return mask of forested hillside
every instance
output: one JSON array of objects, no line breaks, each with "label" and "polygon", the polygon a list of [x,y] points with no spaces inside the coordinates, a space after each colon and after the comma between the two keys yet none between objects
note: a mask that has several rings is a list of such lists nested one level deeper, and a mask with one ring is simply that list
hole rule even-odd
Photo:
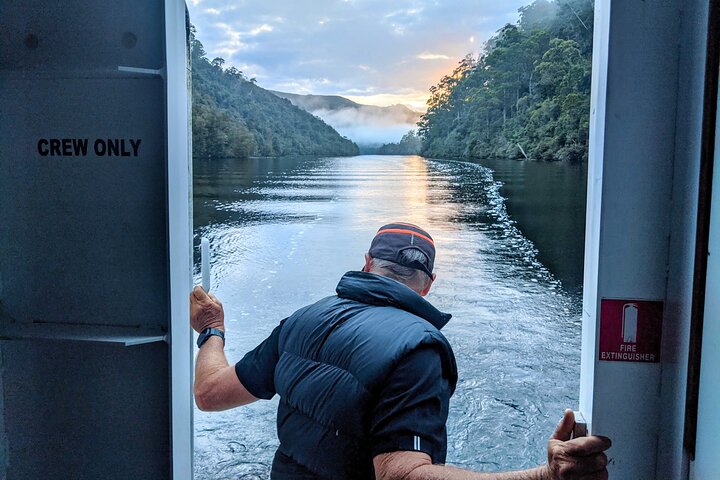
[{"label": "forested hillside", "polygon": [[520,18],[516,25],[507,24],[486,45],[485,51],[477,59],[467,55],[450,75],[443,77],[439,84],[432,87],[427,112],[419,123],[419,133],[423,140],[423,155],[438,157],[498,157],[581,162],[587,159],[592,44],[593,0],[535,0],[532,4],[519,10]]},{"label": "forested hillside", "polygon": [[271,92],[278,96],[289,100],[295,105],[307,111],[311,112],[315,110],[336,110],[348,108],[359,108],[360,105],[344,97],[336,95],[310,95],[295,94],[271,90]]},{"label": "forested hillside", "polygon": [[295,106],[291,102],[257,86],[253,78],[249,80],[234,67],[224,68],[224,61],[221,57],[208,61],[202,43],[193,36],[191,43],[193,113],[192,117],[193,139],[193,157],[197,159],[231,157],[299,155],[358,155],[358,147],[351,141],[339,135],[334,129],[318,118]]},{"label": "forested hillside", "polygon": [[387,143],[378,148],[377,154],[382,155],[419,155],[422,149],[422,142],[421,138],[417,136],[415,130],[410,131],[404,135],[398,143]]}]

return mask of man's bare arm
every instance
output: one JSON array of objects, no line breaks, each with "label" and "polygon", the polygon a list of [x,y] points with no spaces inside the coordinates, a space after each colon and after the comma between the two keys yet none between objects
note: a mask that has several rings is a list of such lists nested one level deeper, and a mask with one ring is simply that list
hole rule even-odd
[{"label": "man's bare arm", "polygon": [[[247,404],[258,400],[242,384],[236,375],[234,367],[229,365],[225,356],[223,340],[217,336],[210,336],[201,347],[196,360],[194,394],[196,403],[201,410],[208,411],[219,411]],[[200,287],[195,287],[190,296],[190,304],[191,324],[195,331],[200,332],[206,328],[217,328],[224,331],[224,313],[221,302],[213,295],[205,293]]]},{"label": "man's bare arm", "polygon": [[201,346],[196,362],[194,392],[196,404],[202,411],[220,411],[251,403],[257,400],[242,384],[236,375],[235,368],[229,365],[224,354],[222,338],[213,335]]},{"label": "man's bare arm", "polygon": [[443,465],[433,465],[429,456],[425,453],[402,451],[381,454],[374,457],[374,467],[377,480],[572,480],[576,479],[587,480],[607,480],[607,457],[603,452],[612,446],[610,441],[607,437],[594,436],[570,439],[574,421],[573,411],[567,410],[554,433],[548,442],[548,464],[528,470],[511,472],[491,473],[473,472]]},{"label": "man's bare arm", "polygon": [[552,480],[546,467],[539,467],[529,470],[512,472],[492,473],[475,472],[444,465],[433,465],[429,456],[422,452],[407,452],[403,451],[377,455],[374,459],[375,472],[377,480]]}]

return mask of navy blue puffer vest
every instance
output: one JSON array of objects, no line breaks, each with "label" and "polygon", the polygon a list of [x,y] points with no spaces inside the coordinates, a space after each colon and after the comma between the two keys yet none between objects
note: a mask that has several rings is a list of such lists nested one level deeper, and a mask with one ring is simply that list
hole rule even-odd
[{"label": "navy blue puffer vest", "polygon": [[403,356],[421,345],[434,345],[441,354],[443,370],[453,392],[457,379],[457,372],[454,356],[450,346],[439,330],[450,318],[403,284],[388,278],[364,272],[349,272],[343,276],[337,287],[337,295],[323,299],[296,312],[286,320],[280,332],[279,345],[280,359],[275,371],[275,387],[281,398],[278,411],[278,435],[281,443],[280,451],[321,478],[334,479],[374,479],[369,433],[370,414],[386,379]]}]

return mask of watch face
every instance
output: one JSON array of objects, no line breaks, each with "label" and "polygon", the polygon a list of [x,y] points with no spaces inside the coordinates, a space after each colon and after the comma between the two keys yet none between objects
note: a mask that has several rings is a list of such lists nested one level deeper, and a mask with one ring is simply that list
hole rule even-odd
[{"label": "watch face", "polygon": [[202,346],[202,344],[206,341],[209,336],[209,329],[204,329],[200,334],[197,341],[198,348]]}]

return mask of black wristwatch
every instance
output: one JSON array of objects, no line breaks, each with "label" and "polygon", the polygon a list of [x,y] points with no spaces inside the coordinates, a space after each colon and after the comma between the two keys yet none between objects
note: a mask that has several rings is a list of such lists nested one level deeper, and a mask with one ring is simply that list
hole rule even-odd
[{"label": "black wristwatch", "polygon": [[223,346],[225,343],[225,335],[223,331],[219,329],[215,328],[205,328],[200,334],[197,340],[197,345],[199,349],[211,336],[215,335],[220,337],[223,341]]}]

